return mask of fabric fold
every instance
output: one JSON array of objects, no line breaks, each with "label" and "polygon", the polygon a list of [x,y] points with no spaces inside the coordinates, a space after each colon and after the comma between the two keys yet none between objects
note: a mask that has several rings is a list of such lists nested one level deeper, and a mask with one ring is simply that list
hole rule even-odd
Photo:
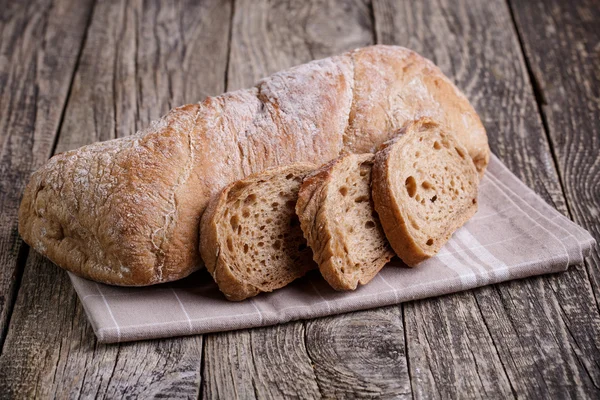
[{"label": "fabric fold", "polygon": [[98,340],[104,343],[120,342],[215,332],[257,327],[378,307],[456,292],[495,283],[537,275],[565,271],[569,266],[581,264],[590,253],[595,241],[589,233],[547,204],[504,166],[496,157],[492,156],[487,172],[480,185],[478,213],[458,231],[436,257],[426,261],[416,268],[407,268],[396,257],[370,283],[352,292],[336,292],[314,271],[305,277],[280,290],[237,303],[226,301],[206,271],[200,271],[181,281],[148,287],[136,288],[115,287],[92,282],[69,274]]}]

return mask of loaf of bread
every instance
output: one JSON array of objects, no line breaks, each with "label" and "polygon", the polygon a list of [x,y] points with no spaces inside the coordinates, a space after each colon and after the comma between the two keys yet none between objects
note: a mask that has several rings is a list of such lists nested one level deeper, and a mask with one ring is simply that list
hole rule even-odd
[{"label": "loaf of bread", "polygon": [[389,46],[373,46],[312,62],[275,74],[258,82],[255,87],[228,93],[175,109],[143,131],[129,137],[93,144],[57,155],[33,174],[25,190],[19,212],[19,232],[26,242],[58,265],[83,277],[110,284],[138,286],[170,281],[184,277],[202,266],[199,253],[199,222],[211,196],[231,182],[270,167],[304,161],[320,165],[344,153],[370,152],[387,140],[407,121],[427,115],[461,133],[459,138],[481,174],[486,167],[489,155],[486,133],[474,109],[454,85],[429,61],[407,49]]},{"label": "loaf of bread", "polygon": [[397,255],[409,266],[413,266],[437,253],[455,231],[471,218],[477,209],[478,173],[464,146],[457,140],[453,131],[444,129],[436,122],[426,117],[417,121],[408,123],[395,138],[384,144],[382,150],[376,153],[372,174],[372,191],[375,208],[379,216],[387,238]]},{"label": "loaf of bread", "polygon": [[371,198],[371,171],[373,163],[373,154],[349,154],[340,157],[322,167],[306,178],[299,192],[296,209],[304,235],[313,251],[313,256],[323,277],[335,290],[355,290],[359,284],[367,284],[394,255],[381,226]]},{"label": "loaf of bread", "polygon": [[210,201],[201,221],[201,235],[200,252],[206,267],[228,300],[239,301],[254,296],[262,292],[270,292],[288,284],[316,266],[312,260],[312,253],[303,236],[295,209],[299,189],[304,177],[315,169],[315,165],[304,163],[296,163],[291,165],[273,168],[257,173],[228,185]]}]

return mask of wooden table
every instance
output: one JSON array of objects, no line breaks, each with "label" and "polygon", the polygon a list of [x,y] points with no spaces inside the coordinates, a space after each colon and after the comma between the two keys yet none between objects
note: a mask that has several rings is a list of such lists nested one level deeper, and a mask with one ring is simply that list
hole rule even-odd
[{"label": "wooden table", "polygon": [[431,58],[468,95],[487,128],[492,149],[513,171],[549,203],[600,238],[600,4],[593,0],[478,0],[214,1],[38,0],[34,1],[0,0],[0,346],[0,398],[56,398],[271,398],[362,398],[600,398],[600,255],[597,248],[585,264],[561,274],[511,282],[461,293],[384,308],[253,330],[114,345],[98,344],[66,274],[23,244],[17,234],[17,209],[27,177],[53,154],[92,142],[128,135],[174,107],[248,85],[270,72],[372,43],[400,44]]}]

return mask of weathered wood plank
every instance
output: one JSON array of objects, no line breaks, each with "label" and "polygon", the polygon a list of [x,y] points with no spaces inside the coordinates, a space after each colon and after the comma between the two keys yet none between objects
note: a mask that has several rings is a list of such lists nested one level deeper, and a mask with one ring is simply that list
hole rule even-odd
[{"label": "weathered wood plank", "polygon": [[[95,6],[81,58],[73,83],[56,151],[63,151],[89,142],[127,135],[175,105],[201,100],[205,94],[217,94],[223,92],[231,14],[231,5],[218,0],[175,2],[113,0],[98,2]],[[65,272],[33,252],[28,259],[0,363],[0,393],[7,393],[14,397],[59,398],[93,397],[108,398],[198,398],[201,375],[202,336],[118,345],[102,345],[97,343]]]},{"label": "weathered wood plank", "polygon": [[260,79],[274,72],[316,59],[332,56],[354,48],[373,44],[372,18],[370,12],[370,2],[366,0],[327,0],[293,1],[279,0],[275,1],[259,0],[261,1],[236,0],[228,74],[228,90],[234,90],[250,86]]},{"label": "weathered wood plank", "polygon": [[246,399],[287,398],[307,399],[320,397],[319,390],[303,339],[304,335],[304,327],[302,323],[293,323],[271,327],[235,332],[228,332],[207,336],[205,341],[203,398],[241,398]]},{"label": "weathered wood plank", "polygon": [[[329,397],[388,397],[406,395],[410,391],[404,352],[402,322],[397,310],[377,310],[317,320],[308,323],[296,322],[270,328],[206,336],[203,395],[208,398],[230,398],[236,396],[247,398],[258,398],[298,396],[302,398]],[[300,2],[278,1],[249,1],[236,1],[228,73],[228,90],[247,87],[270,73],[318,58],[334,55],[353,48],[374,43],[370,5],[367,1],[314,1]],[[362,341],[361,352],[350,346],[356,338]],[[268,351],[264,345],[273,342],[277,352]],[[360,336],[353,336],[349,329],[360,329]],[[337,344],[330,355],[331,343]]]},{"label": "weathered wood plank", "polygon": [[404,338],[404,329],[401,308],[396,306],[351,313],[309,321],[306,324],[306,342],[309,354],[314,366],[315,373],[323,398],[367,398],[390,399],[412,399],[411,385],[408,376]]},{"label": "weathered wood plank", "polygon": [[[410,303],[404,307],[410,370],[414,394],[418,397],[487,397],[492,393],[533,398],[597,397],[598,341],[600,337],[600,321],[589,280],[582,268],[572,268],[569,272],[555,276],[512,282],[456,295]],[[378,41],[409,46],[435,61],[465,92],[480,114],[488,132],[492,149],[517,175],[559,210],[566,214],[566,207],[525,64],[507,5],[502,1],[443,1],[407,2],[375,0],[374,9]]]},{"label": "weathered wood plank", "polygon": [[[564,186],[570,212],[574,220],[586,228],[600,242],[600,63],[600,32],[598,28],[600,21],[600,5],[594,0],[566,1],[544,0],[535,2],[520,2],[510,1],[516,24],[528,61],[546,125],[556,158],[560,177]],[[600,251],[596,247],[587,263],[588,274],[594,289],[597,307],[600,307]],[[600,387],[600,375],[595,373],[595,384]]]},{"label": "weathered wood plank", "polygon": [[[41,0],[33,2],[1,2],[0,33],[0,207],[0,308],[0,347],[3,341],[27,250],[18,236],[17,227],[17,213],[22,191],[31,172],[40,166],[50,155],[66,102],[68,91],[92,6],[92,1],[62,1]],[[60,39],[61,46],[53,46]]]}]

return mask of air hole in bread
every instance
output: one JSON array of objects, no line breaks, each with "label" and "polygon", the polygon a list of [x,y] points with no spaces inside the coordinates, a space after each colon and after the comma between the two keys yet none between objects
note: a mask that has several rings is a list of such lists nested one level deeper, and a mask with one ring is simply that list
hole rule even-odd
[{"label": "air hole in bread", "polygon": [[231,217],[230,222],[232,229],[235,230],[238,228],[239,224],[239,217],[236,215],[235,215]]},{"label": "air hole in bread", "polygon": [[415,197],[416,202],[417,201],[421,201],[421,197],[418,193]]},{"label": "air hole in bread", "polygon": [[[280,240],[276,240],[273,244],[272,246],[275,250],[279,250],[281,247],[281,242]],[[276,256],[277,258],[279,257],[277,256]]]},{"label": "air hole in bread", "polygon": [[248,253],[249,248],[248,245],[249,244],[244,244],[244,253]]},{"label": "air hole in bread", "polygon": [[229,250],[229,251],[233,251],[233,242],[231,237],[228,237],[227,240],[227,246]]},{"label": "air hole in bread", "polygon": [[287,175],[286,175],[285,179],[289,180],[293,178],[295,176],[291,173]]},{"label": "air hole in bread", "polygon": [[375,223],[372,221],[370,220],[365,222],[365,227],[370,229],[375,227]]},{"label": "air hole in bread", "polygon": [[244,209],[242,212],[242,217],[246,218],[250,216],[250,211],[248,209]]},{"label": "air hole in bread", "polygon": [[360,196],[356,198],[355,197],[355,202],[357,203],[361,203],[369,200],[368,196],[366,196],[362,195],[364,196]]},{"label": "air hole in bread", "polygon": [[348,188],[344,186],[342,187],[340,187],[339,191],[342,196],[346,196],[348,192]]},{"label": "air hole in bread", "polygon": [[431,183],[427,181],[423,181],[421,185],[424,189],[430,189],[432,187]]},{"label": "air hole in bread", "polygon": [[473,198],[472,201],[473,204],[477,204],[477,199],[475,198]]},{"label": "air hole in bread", "polygon": [[457,152],[462,159],[465,159],[465,154],[462,150],[457,147],[455,147],[456,152]]},{"label": "air hole in bread", "polygon": [[419,157],[420,156],[420,152],[418,150],[415,154],[415,157]]},{"label": "air hole in bread", "polygon": [[420,228],[420,227],[417,223],[413,218],[409,218],[412,226],[414,229],[419,230]]},{"label": "air hole in bread", "polygon": [[256,201],[257,197],[255,194],[249,194],[244,201],[246,203],[251,203]]},{"label": "air hole in bread", "polygon": [[431,238],[427,240],[426,244],[429,246],[433,245],[434,242],[435,241]]},{"label": "air hole in bread", "polygon": [[435,141],[433,145],[433,148],[437,150],[440,150],[442,147],[438,141]]},{"label": "air hole in bread", "polygon": [[429,200],[433,203],[437,200],[437,195],[435,195]]},{"label": "air hole in bread", "polygon": [[405,181],[405,186],[408,194],[411,198],[415,196],[417,188],[416,181],[414,177],[413,176],[409,176]]},{"label": "air hole in bread", "polygon": [[263,247],[264,246],[264,242],[261,241],[257,243],[258,248],[259,247]]}]

